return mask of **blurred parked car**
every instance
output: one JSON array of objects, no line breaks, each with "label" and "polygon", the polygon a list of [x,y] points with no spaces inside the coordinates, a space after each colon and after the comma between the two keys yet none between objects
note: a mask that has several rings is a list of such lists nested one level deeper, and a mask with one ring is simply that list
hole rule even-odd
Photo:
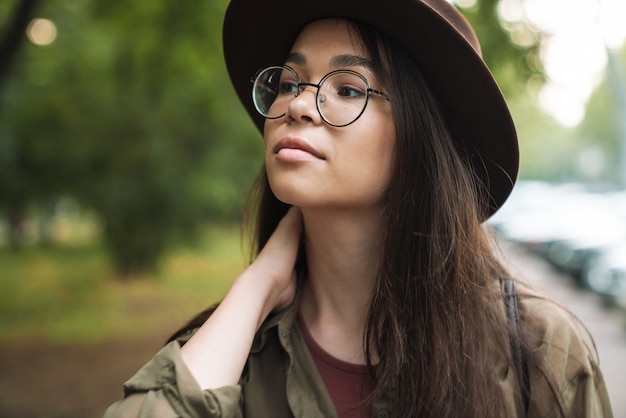
[{"label": "blurred parked car", "polygon": [[539,181],[520,181],[506,203],[490,222],[493,228],[504,238],[530,249],[557,268],[567,273],[581,286],[617,302],[624,299],[626,270],[626,192],[592,192],[580,184],[555,185]]},{"label": "blurred parked car", "polygon": [[608,247],[591,260],[584,274],[586,282],[590,290],[605,297],[611,304],[620,306],[626,309],[626,243]]}]

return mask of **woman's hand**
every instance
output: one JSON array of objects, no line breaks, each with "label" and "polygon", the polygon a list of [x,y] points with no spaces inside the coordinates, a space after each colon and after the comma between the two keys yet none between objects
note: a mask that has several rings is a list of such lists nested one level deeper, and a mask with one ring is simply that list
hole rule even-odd
[{"label": "woman's hand", "polygon": [[265,280],[270,291],[267,300],[269,312],[285,308],[292,303],[296,290],[295,265],[299,249],[303,227],[301,209],[292,206],[287,213],[279,223],[276,229],[253,263],[249,267],[247,273],[251,272],[260,280]]},{"label": "woman's hand", "polygon": [[291,208],[279,223],[276,229],[256,259],[234,282],[223,300],[209,318],[181,349],[181,357],[203,390],[236,384],[239,380],[255,334],[259,327],[271,311],[282,309],[292,303],[296,290],[295,265],[302,233],[302,216],[299,208]]}]

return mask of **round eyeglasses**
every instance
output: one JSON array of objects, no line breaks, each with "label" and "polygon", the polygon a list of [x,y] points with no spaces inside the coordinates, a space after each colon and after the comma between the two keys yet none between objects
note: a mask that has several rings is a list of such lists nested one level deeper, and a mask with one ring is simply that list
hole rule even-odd
[{"label": "round eyeglasses", "polygon": [[317,87],[316,100],[317,110],[324,121],[328,124],[335,127],[344,127],[356,121],[364,112],[371,94],[377,95],[390,102],[389,96],[381,91],[370,88],[369,84],[363,75],[351,70],[339,70],[333,71],[324,76],[318,84],[302,82],[299,76],[293,68],[285,66],[272,66],[262,69],[251,79],[253,83],[252,96],[256,110],[267,119],[276,119],[285,115],[292,99],[300,95],[307,86]]}]

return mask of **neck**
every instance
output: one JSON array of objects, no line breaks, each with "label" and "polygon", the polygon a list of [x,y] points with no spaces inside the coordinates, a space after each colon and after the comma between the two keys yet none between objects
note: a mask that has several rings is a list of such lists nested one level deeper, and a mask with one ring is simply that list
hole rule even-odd
[{"label": "neck", "polygon": [[378,262],[381,253],[382,219],[379,214],[373,215],[349,213],[343,214],[334,213],[330,214],[304,210],[305,244],[307,258],[308,276],[304,283],[301,313],[312,335],[319,345],[332,355],[342,360],[355,363],[364,363],[363,338],[366,320],[372,293],[379,267]]}]

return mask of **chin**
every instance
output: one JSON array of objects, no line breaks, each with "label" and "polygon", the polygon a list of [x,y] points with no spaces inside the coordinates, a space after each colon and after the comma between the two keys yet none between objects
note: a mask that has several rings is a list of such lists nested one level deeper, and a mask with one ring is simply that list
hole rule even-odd
[{"label": "chin", "polygon": [[301,199],[302,192],[298,190],[293,190],[298,188],[292,186],[278,185],[274,182],[270,181],[270,188],[275,197],[280,201],[286,204],[300,206],[298,203]]},{"label": "chin", "polygon": [[269,187],[278,200],[289,205],[300,206],[311,200],[312,196],[311,191],[313,190],[313,186],[307,182],[298,181],[299,177],[292,173],[274,173],[274,175],[268,174]]},{"label": "chin", "polygon": [[274,192],[274,194],[279,201],[286,204],[294,206],[302,207],[307,205],[307,201],[301,196],[295,195],[291,193],[278,193]]}]

